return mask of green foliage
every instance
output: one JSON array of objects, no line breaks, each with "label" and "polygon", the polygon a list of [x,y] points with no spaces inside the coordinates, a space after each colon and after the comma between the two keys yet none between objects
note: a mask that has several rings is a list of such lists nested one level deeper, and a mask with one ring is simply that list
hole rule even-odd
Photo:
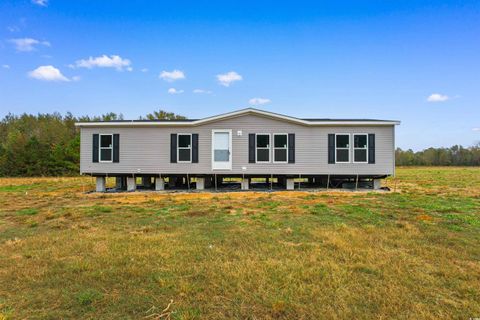
[{"label": "green foliage", "polygon": [[480,143],[475,146],[466,148],[456,145],[449,148],[429,148],[421,151],[415,152],[411,149],[407,150],[403,150],[399,148],[395,151],[396,157],[396,164],[402,166],[410,166],[414,165],[429,166],[480,166]]},{"label": "green foliage", "polygon": [[[123,114],[110,113],[92,117],[88,116],[74,117],[70,112],[63,116],[58,113],[33,115],[29,114],[23,114],[19,116],[11,114],[6,115],[0,122],[0,176],[55,176],[76,175],[79,171],[80,132],[75,126],[75,122],[96,121],[106,121],[123,120]],[[160,110],[148,115],[146,119],[184,119],[185,117],[169,112]]]},{"label": "green foliage", "polygon": [[20,116],[8,115],[0,122],[0,176],[44,176],[77,174],[79,169],[79,133],[73,124],[78,120],[69,113],[65,116],[56,113],[32,115],[24,114]]},{"label": "green foliage", "polygon": [[149,120],[181,120],[186,119],[186,117],[162,110],[158,110],[160,111],[155,111],[152,113],[147,114],[145,118],[141,117],[140,118],[140,119]]}]

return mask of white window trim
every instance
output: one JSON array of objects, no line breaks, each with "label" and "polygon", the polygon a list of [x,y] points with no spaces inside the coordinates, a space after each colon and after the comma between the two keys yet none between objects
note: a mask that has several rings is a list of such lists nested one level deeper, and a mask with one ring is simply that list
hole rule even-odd
[{"label": "white window trim", "polygon": [[[368,151],[369,147],[368,140],[368,134],[366,133],[355,133],[353,134],[352,145],[352,151],[353,149],[352,155],[352,159],[353,163],[359,163],[363,164],[368,163]],[[361,135],[366,136],[366,148],[356,148],[354,142],[355,144],[355,136],[358,136],[356,135]],[[356,149],[361,150],[366,150],[366,161],[355,161],[355,151]]]},{"label": "white window trim", "polygon": [[[347,163],[351,163],[351,134],[349,133],[335,133],[335,163],[340,163],[338,164]],[[349,137],[349,141],[348,148],[343,148],[345,147],[339,148],[337,148],[337,136],[340,136],[338,135],[343,136],[341,135],[346,135]],[[338,149],[343,150],[348,150],[348,161],[338,161],[337,158],[337,151]]]},{"label": "white window trim", "polygon": [[[176,149],[177,155],[177,163],[192,163],[192,143],[193,145],[192,134],[190,133],[177,133],[177,151]],[[181,149],[189,149],[190,151],[190,160],[188,161],[181,161],[179,155],[180,148]],[[190,136],[190,143],[189,147],[181,147],[179,146],[179,142],[180,136]]]},{"label": "white window trim", "polygon": [[[109,134],[111,133],[107,134],[99,134],[99,162],[102,163],[113,163],[113,134]],[[102,147],[101,144],[101,137],[103,136],[111,136],[111,147]],[[102,160],[101,153],[102,149],[110,149],[111,151],[111,160]]]},{"label": "white window trim", "polygon": [[[256,163],[270,163],[271,161],[271,151],[272,143],[271,134],[269,133],[256,133],[255,136],[255,159]],[[257,147],[257,139],[258,135],[268,135],[269,137],[269,143],[268,148],[262,147]],[[258,149],[268,149],[269,160],[267,161],[258,161]]]},{"label": "white window trim", "polygon": [[[288,134],[286,133],[275,133],[273,134],[272,149],[272,157],[273,163],[288,163],[289,157],[288,151],[289,149]],[[275,136],[283,136],[281,135],[286,136],[286,147],[275,147]],[[286,160],[284,161],[276,161],[275,158],[275,150],[277,149],[282,150],[286,150]]]}]

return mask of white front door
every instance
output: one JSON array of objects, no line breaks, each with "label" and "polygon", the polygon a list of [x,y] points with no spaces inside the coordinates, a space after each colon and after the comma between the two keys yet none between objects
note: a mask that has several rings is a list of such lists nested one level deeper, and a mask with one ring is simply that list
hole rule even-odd
[{"label": "white front door", "polygon": [[212,130],[212,170],[232,170],[232,130]]}]

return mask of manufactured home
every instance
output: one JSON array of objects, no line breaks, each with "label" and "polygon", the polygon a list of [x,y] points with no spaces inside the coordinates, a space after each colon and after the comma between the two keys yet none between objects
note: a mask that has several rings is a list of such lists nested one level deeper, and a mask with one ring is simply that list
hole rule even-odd
[{"label": "manufactured home", "polygon": [[250,188],[258,181],[262,181],[271,187],[289,189],[299,188],[299,181],[305,181],[304,185],[331,188],[355,185],[374,189],[379,188],[381,179],[395,174],[395,127],[400,121],[367,119],[303,119],[250,108],[201,119],[171,120],[134,120],[83,122],[76,123],[81,132],[80,159],[80,174],[96,177],[97,191],[106,191],[105,177],[116,177],[116,189],[132,191],[138,188],[157,190],[180,188],[195,189],[214,188],[218,189],[237,179],[239,188],[246,190]]}]

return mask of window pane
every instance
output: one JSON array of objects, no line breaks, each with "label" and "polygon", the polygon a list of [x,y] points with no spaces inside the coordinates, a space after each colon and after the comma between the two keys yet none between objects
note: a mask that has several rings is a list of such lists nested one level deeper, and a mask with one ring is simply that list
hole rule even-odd
[{"label": "window pane", "polygon": [[275,135],[274,138],[274,146],[280,148],[286,148],[287,146],[287,135]]},{"label": "window pane", "polygon": [[257,161],[269,161],[269,149],[258,149],[257,152]]},{"label": "window pane", "polygon": [[275,149],[274,152],[274,160],[279,162],[282,161],[284,162],[287,161],[287,150],[285,149]]},{"label": "window pane", "polygon": [[349,135],[337,135],[336,138],[336,147],[339,148],[348,148],[349,146]]},{"label": "window pane", "polygon": [[343,149],[341,149],[336,151],[336,161],[339,162],[348,162],[349,160],[349,150]]},{"label": "window pane", "polygon": [[112,149],[101,149],[100,152],[100,160],[103,161],[111,161],[112,159]]},{"label": "window pane", "polygon": [[111,147],[112,143],[112,136],[110,135],[101,135],[101,147]]},{"label": "window pane", "polygon": [[366,148],[367,146],[367,136],[365,135],[355,135],[354,138],[354,147],[357,148]]},{"label": "window pane", "polygon": [[257,135],[257,147],[268,147],[270,143],[269,138],[270,140],[270,136],[268,135]]},{"label": "window pane", "polygon": [[358,149],[354,150],[354,161],[357,162],[366,162],[367,160],[367,151],[364,149]]},{"label": "window pane", "polygon": [[179,149],[179,161],[190,161],[190,153],[191,149]]},{"label": "window pane", "polygon": [[230,137],[230,133],[226,132],[215,132],[214,135],[214,147],[215,149],[224,150],[228,150],[229,148]]},{"label": "window pane", "polygon": [[189,135],[179,135],[178,138],[178,147],[190,147],[191,142],[191,136]]},{"label": "window pane", "polygon": [[214,161],[217,162],[228,162],[229,160],[229,151],[227,150],[214,150]]}]

